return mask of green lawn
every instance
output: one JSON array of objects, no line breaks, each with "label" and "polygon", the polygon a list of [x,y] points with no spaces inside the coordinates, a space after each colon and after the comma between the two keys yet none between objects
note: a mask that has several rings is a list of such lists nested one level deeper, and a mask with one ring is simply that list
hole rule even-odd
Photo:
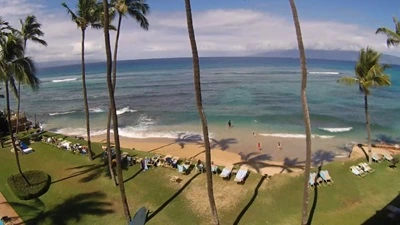
[{"label": "green lawn", "polygon": [[[119,191],[107,176],[106,169],[97,157],[93,162],[82,156],[73,154],[43,143],[32,143],[34,153],[20,157],[23,170],[43,170],[51,176],[53,182],[48,192],[37,200],[23,201],[17,199],[6,184],[7,176],[17,173],[14,153],[9,152],[9,148],[0,149],[1,166],[0,171],[1,186],[0,190],[27,224],[125,224]],[[135,165],[124,171],[125,185],[132,216],[140,207],[145,206],[150,209],[148,224],[210,224],[210,218],[206,188],[205,174],[198,175],[194,173],[186,176],[180,175],[174,170],[166,168],[157,168],[146,171],[140,171],[139,166]],[[274,225],[299,224],[302,201],[302,176],[289,174],[277,175],[268,180],[252,172],[244,185],[238,185],[233,180],[225,181],[215,175],[214,188],[221,224],[269,224]],[[348,224],[362,224],[398,196],[397,185],[400,181],[400,170],[388,168],[388,162],[373,166],[375,172],[363,178],[357,178],[349,172],[349,166],[357,162],[336,162],[322,167],[329,170],[334,182],[332,186],[322,187],[311,191],[310,208],[313,204],[313,195],[317,196],[312,224]],[[178,175],[184,180],[179,184],[169,181],[172,175]],[[94,143],[94,152],[101,153],[101,145]],[[147,155],[141,152],[128,151],[139,156]]]}]

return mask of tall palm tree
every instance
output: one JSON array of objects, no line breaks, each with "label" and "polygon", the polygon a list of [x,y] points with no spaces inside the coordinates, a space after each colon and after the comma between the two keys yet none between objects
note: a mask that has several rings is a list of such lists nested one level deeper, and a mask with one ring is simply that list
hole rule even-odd
[{"label": "tall palm tree", "polygon": [[194,85],[196,96],[196,102],[198,111],[201,121],[202,126],[204,143],[206,160],[206,167],[207,187],[208,195],[210,206],[213,222],[215,225],[219,225],[219,220],[216,206],[214,197],[213,186],[212,174],[211,169],[211,153],[207,121],[205,113],[203,109],[202,100],[201,90],[200,73],[200,69],[199,60],[194,30],[192,16],[190,0],[185,0],[185,4],[187,23],[189,38],[191,46],[192,53],[193,67],[194,81]]},{"label": "tall palm tree", "polygon": [[[47,42],[44,40],[39,38],[45,35],[44,34],[41,29],[41,24],[37,22],[36,16],[32,15],[28,15],[25,19],[26,20],[20,20],[21,28],[20,33],[23,39],[24,43],[24,50],[26,53],[26,45],[28,40],[30,40],[36,43],[38,43],[44,46],[47,46]],[[20,111],[21,95],[20,87],[21,83],[22,82],[18,81],[18,86],[17,93],[18,91],[17,106],[17,121],[16,125],[17,129],[16,131],[18,134],[19,128],[19,115]]]},{"label": "tall palm tree", "polygon": [[[111,0],[111,6],[114,10],[113,11],[118,13],[118,22],[116,30],[116,34],[114,50],[113,58],[112,73],[112,82],[113,90],[115,90],[116,82],[118,46],[122,17],[128,15],[135,19],[140,25],[140,27],[147,31],[149,27],[149,23],[145,15],[149,14],[149,5],[143,0]],[[109,109],[107,124],[107,136],[106,138],[107,142],[107,146],[108,152],[110,149],[110,138],[111,116],[111,109]],[[111,155],[109,151],[108,154],[109,168],[111,165],[110,163],[111,159]],[[113,173],[111,167],[110,169],[110,173],[113,179]]]},{"label": "tall palm tree", "polygon": [[294,0],[289,0],[290,5],[292,13],[296,34],[298,45],[300,59],[302,79],[301,84],[301,99],[303,112],[304,116],[304,120],[306,139],[306,157],[303,186],[304,191],[303,194],[302,220],[301,224],[306,225],[308,222],[308,218],[309,192],[308,183],[310,174],[311,160],[311,149],[312,145],[311,138],[311,126],[309,112],[306,90],[307,86],[307,70],[305,50],[304,47],[299,19],[296,6]]},{"label": "tall palm tree", "polygon": [[33,61],[29,57],[25,57],[24,52],[23,42],[17,33],[8,33],[3,36],[0,40],[0,77],[3,82],[5,86],[7,110],[7,114],[8,126],[10,132],[11,140],[12,145],[14,149],[17,165],[19,173],[24,177],[22,172],[18,154],[17,147],[15,143],[15,139],[11,123],[11,118],[10,99],[9,95],[10,91],[10,86],[13,91],[16,92],[15,79],[20,77],[24,77],[24,81],[32,87],[32,89],[37,89],[39,85],[39,81],[35,74],[35,69]]},{"label": "tall palm tree", "polygon": [[387,45],[388,47],[393,46],[399,46],[400,44],[400,21],[395,17],[393,17],[393,21],[395,25],[395,31],[393,31],[387,28],[383,27],[379,28],[376,30],[376,34],[377,34],[381,33],[386,35],[387,37]]},{"label": "tall palm tree", "polygon": [[364,103],[368,144],[369,163],[373,162],[372,161],[371,152],[371,140],[370,119],[368,109],[368,97],[371,93],[370,89],[373,87],[383,86],[387,86],[391,85],[390,77],[385,73],[385,69],[389,66],[380,64],[380,60],[381,54],[377,52],[371,48],[367,47],[366,49],[361,49],[360,51],[358,60],[355,67],[355,77],[343,77],[338,80],[338,82],[343,84],[350,85],[358,84],[359,90],[364,96]]},{"label": "tall palm tree", "polygon": [[110,42],[109,27],[110,23],[109,14],[109,8],[107,0],[103,0],[104,24],[104,30],[105,44],[107,63],[107,82],[109,94],[110,104],[109,108],[111,109],[111,113],[113,118],[113,125],[115,148],[116,152],[117,170],[117,174],[119,186],[120,193],[125,215],[129,224],[131,217],[125,190],[121,164],[121,154],[119,138],[118,127],[118,120],[116,112],[116,108],[112,80],[111,76],[112,68],[112,60]]},{"label": "tall palm tree", "polygon": [[89,113],[89,109],[87,97],[86,83],[85,74],[85,33],[86,29],[90,26],[96,29],[101,29],[102,25],[100,18],[99,8],[100,6],[97,2],[97,0],[79,0],[77,5],[77,9],[76,14],[68,7],[66,3],[62,3],[62,6],[66,8],[68,14],[70,14],[72,21],[76,23],[78,28],[81,29],[81,34],[82,38],[81,43],[81,53],[82,75],[82,80],[84,103],[87,135],[88,147],[88,155],[90,160],[94,159],[93,158],[93,153],[91,147],[90,128]]}]

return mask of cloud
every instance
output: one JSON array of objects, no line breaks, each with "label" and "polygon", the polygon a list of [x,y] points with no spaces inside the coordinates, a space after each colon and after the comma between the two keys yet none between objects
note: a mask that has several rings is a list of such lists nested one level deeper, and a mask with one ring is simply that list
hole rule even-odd
[{"label": "cloud", "polygon": [[[193,16],[196,38],[200,56],[246,56],[272,50],[289,49],[296,49],[297,45],[293,23],[290,16],[277,15],[261,11],[246,9],[228,10],[219,9],[195,12]],[[118,53],[120,59],[158,58],[167,57],[187,57],[191,54],[186,25],[186,17],[184,12],[159,12],[153,11],[149,17],[150,27],[149,31],[142,30],[134,20],[124,17],[123,21]],[[307,49],[350,50],[358,50],[369,45],[379,51],[400,56],[400,48],[387,49],[384,35],[375,35],[375,29],[360,26],[355,24],[316,20],[302,20],[301,23],[304,43]],[[30,4],[24,11],[29,12],[33,11],[43,25],[43,29],[45,33],[45,40],[49,43],[46,48],[33,43],[28,43],[28,54],[32,55],[36,61],[63,60],[76,60],[80,59],[81,32],[62,8],[50,11],[46,11],[43,6]],[[105,60],[103,30],[88,29],[86,33],[86,59]],[[4,18],[11,22],[18,17],[25,17],[21,13],[11,14],[12,7],[18,7],[13,3],[5,3],[7,8]],[[115,32],[111,32],[113,46]],[[16,2],[28,2],[23,0],[17,0]],[[11,23],[17,27],[19,24]]]}]

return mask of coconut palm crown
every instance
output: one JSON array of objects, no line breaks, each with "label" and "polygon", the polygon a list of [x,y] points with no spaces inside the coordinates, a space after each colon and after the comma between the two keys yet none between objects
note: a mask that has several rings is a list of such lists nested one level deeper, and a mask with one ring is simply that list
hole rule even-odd
[{"label": "coconut palm crown", "polygon": [[385,34],[387,37],[387,45],[388,47],[393,46],[399,46],[400,44],[400,24],[399,20],[395,17],[393,17],[393,21],[395,25],[395,29],[394,31],[385,27],[378,28],[376,31],[376,34]]}]

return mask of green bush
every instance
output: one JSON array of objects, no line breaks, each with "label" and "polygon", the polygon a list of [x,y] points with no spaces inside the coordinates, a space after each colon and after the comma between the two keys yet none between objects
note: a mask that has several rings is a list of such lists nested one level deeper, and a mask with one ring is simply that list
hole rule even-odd
[{"label": "green bush", "polygon": [[32,170],[34,171],[27,171],[23,173],[25,178],[20,174],[14,175],[8,178],[8,184],[11,189],[18,198],[22,200],[27,200],[34,199],[39,197],[47,192],[50,186],[51,182],[51,177],[47,174],[42,171]]}]

